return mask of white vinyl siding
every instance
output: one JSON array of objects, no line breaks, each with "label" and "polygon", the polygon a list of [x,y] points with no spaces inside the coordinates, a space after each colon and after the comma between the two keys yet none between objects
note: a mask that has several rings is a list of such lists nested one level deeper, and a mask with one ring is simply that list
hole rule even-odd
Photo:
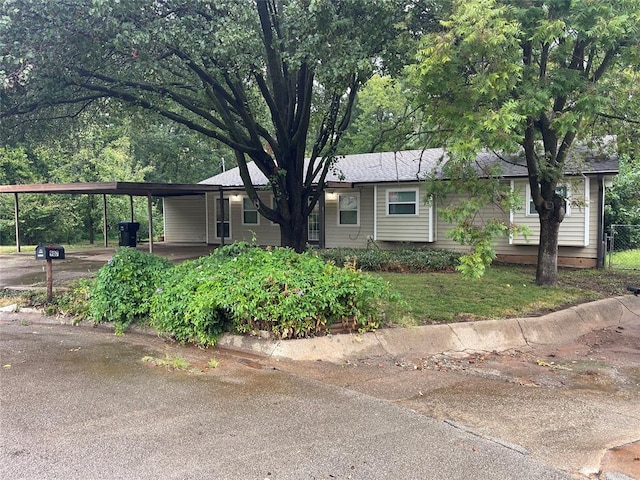
[{"label": "white vinyl siding", "polygon": [[[597,255],[597,198],[589,193],[597,190],[597,181],[595,177],[587,180],[585,184],[586,194],[584,204],[579,207],[572,205],[572,216],[565,218],[560,227],[560,239],[559,258],[595,259]],[[525,195],[527,179],[519,179],[511,181],[512,188],[522,197],[519,209],[506,213],[494,206],[486,206],[479,213],[477,220],[481,221],[492,218],[502,218],[506,221],[520,225],[529,225],[530,233],[526,239],[521,236],[510,239],[506,237],[497,237],[493,243],[497,254],[517,258],[536,259],[539,240],[539,220],[537,216],[533,217],[526,216],[525,209]],[[460,245],[449,238],[448,232],[454,227],[438,216],[436,226],[437,235],[434,247],[450,249],[455,251],[468,252],[470,247]],[[436,200],[436,209],[456,202],[465,201],[463,195],[450,195],[444,200]],[[577,188],[573,182],[572,187],[573,200],[578,200],[577,195],[583,196],[583,187]],[[573,231],[573,244],[571,244],[571,238],[566,234]]]},{"label": "white vinyl siding", "polygon": [[[373,207],[374,203],[373,186],[363,186],[357,189],[340,190],[339,192],[325,192],[325,220],[324,224],[325,230],[325,246],[328,248],[347,247],[366,247],[368,239],[373,237],[373,226],[374,216]],[[359,212],[358,225],[339,225],[339,214],[338,201],[339,195],[348,195],[353,194],[358,195],[359,199]]]},{"label": "white vinyl siding", "polygon": [[187,243],[202,243],[206,242],[206,220],[205,197],[201,195],[195,196],[167,197],[163,199],[164,225],[164,237],[166,242]]},{"label": "white vinyl siding", "polygon": [[[566,215],[559,228],[559,246],[586,247],[591,244],[591,233],[590,222],[592,209],[589,178],[574,182],[567,180],[569,203],[567,210],[570,214]],[[529,214],[530,192],[528,183],[525,179],[513,181],[515,190],[521,192],[521,208],[512,212],[511,217],[512,222],[518,225],[525,226],[530,230],[526,238],[522,235],[514,236],[511,241],[513,245],[538,245],[540,230],[539,218],[536,212]]]},{"label": "white vinyl siding", "polygon": [[425,202],[426,193],[420,185],[402,187],[378,185],[376,189],[376,212],[375,217],[376,229],[373,240],[379,241],[402,242],[433,242],[435,238],[434,206],[432,201]]},{"label": "white vinyl siding", "polygon": [[[450,238],[449,233],[455,226],[443,219],[440,215],[436,215],[436,231],[437,233],[434,247],[463,252],[469,252],[470,247],[461,245]],[[494,204],[489,204],[480,209],[474,220],[474,224],[479,225],[493,219],[501,219],[508,222],[508,215],[504,211]],[[436,212],[443,208],[447,208],[458,203],[467,201],[466,196],[459,194],[450,194],[445,199],[439,198],[434,200]],[[495,239],[493,243],[497,251],[501,251],[504,246],[508,246],[508,239],[502,236]]]}]

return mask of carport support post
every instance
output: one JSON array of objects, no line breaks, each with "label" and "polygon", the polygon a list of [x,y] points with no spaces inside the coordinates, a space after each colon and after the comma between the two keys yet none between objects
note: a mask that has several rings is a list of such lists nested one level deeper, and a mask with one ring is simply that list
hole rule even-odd
[{"label": "carport support post", "polygon": [[149,253],[153,253],[154,249],[153,238],[153,229],[152,206],[152,198],[151,193],[147,194],[148,217],[149,242]]},{"label": "carport support post", "polygon": [[14,193],[14,216],[15,226],[16,244],[17,252],[20,253],[21,251],[20,238],[19,215],[19,202],[18,193]]},{"label": "carport support post", "polygon": [[106,194],[102,194],[103,200],[103,225],[104,243],[104,247],[107,248],[108,246],[108,235],[107,214],[107,201]]}]

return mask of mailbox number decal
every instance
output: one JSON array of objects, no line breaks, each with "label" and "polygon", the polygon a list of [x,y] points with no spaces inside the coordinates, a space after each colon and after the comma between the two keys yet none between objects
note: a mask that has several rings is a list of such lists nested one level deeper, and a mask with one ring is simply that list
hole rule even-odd
[{"label": "mailbox number decal", "polygon": [[55,250],[51,250],[47,253],[49,253],[49,257],[59,257],[60,253],[59,251]]}]

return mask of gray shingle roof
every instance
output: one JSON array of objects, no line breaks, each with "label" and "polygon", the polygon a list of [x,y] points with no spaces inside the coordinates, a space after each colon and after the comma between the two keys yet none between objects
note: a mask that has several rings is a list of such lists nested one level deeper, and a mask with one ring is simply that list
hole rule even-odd
[{"label": "gray shingle roof", "polygon": [[[327,182],[345,182],[353,184],[401,182],[413,182],[421,180],[440,165],[446,154],[442,148],[348,155],[338,158],[335,165],[327,177]],[[614,174],[618,172],[618,160],[616,156],[609,156],[599,152],[590,152],[589,158],[577,159],[586,155],[575,154],[575,159],[568,162],[567,174]],[[512,158],[506,163],[493,153],[483,152],[478,155],[477,161],[479,172],[483,166],[500,162],[504,178],[527,177],[527,171],[523,158]],[[237,167],[205,180],[199,183],[242,188],[243,183]],[[267,179],[251,161],[248,166],[254,185],[262,186],[267,184]]]}]

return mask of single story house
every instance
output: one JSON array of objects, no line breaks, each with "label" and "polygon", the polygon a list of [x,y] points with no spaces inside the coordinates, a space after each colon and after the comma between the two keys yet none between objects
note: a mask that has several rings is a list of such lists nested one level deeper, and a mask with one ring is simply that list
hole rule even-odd
[{"label": "single story house", "polygon": [[[324,248],[343,247],[366,247],[373,242],[381,248],[395,248],[401,246],[420,246],[464,251],[468,249],[451,240],[446,233],[453,227],[439,216],[439,208],[450,201],[464,201],[464,195],[449,196],[445,199],[433,198],[427,201],[424,180],[426,174],[439,166],[446,153],[441,149],[420,150],[349,155],[340,157],[327,179],[324,195],[308,222],[309,242]],[[204,184],[221,185],[222,190],[201,195],[164,198],[164,239],[168,242],[176,242],[216,244],[255,240],[259,245],[279,245],[280,233],[278,225],[260,216],[245,192],[238,167],[200,182]],[[604,190],[618,170],[617,158],[601,154],[593,154],[573,172],[567,171],[564,192],[569,199],[566,216],[560,227],[559,252],[559,265],[582,267],[602,266],[604,259]],[[504,182],[521,195],[521,207],[507,213],[489,205],[481,214],[485,218],[500,216],[512,223],[529,226],[530,235],[496,239],[496,250],[501,260],[522,263],[536,263],[540,221],[531,201],[526,168],[522,162],[507,163],[494,154],[485,152],[478,156],[478,164],[501,162]],[[249,168],[254,185],[266,187],[260,194],[264,202],[273,202],[267,179],[251,162]]]}]

